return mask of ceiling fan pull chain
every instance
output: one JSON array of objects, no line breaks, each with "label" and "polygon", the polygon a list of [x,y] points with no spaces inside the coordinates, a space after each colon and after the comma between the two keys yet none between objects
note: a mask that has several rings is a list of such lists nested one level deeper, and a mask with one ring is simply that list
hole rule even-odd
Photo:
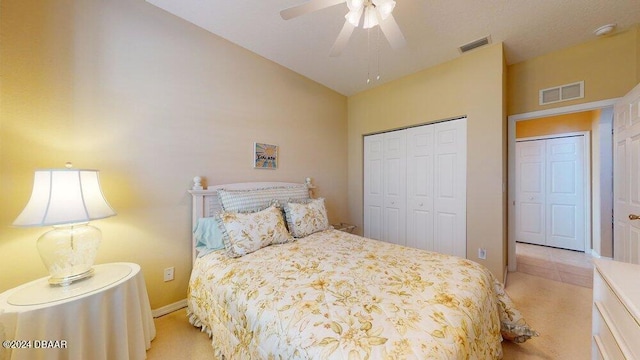
[{"label": "ceiling fan pull chain", "polygon": [[371,60],[370,41],[370,29],[367,29],[367,84],[369,84],[371,80],[370,77]]},{"label": "ceiling fan pull chain", "polygon": [[380,28],[378,25],[377,30],[376,49],[377,58],[376,63],[377,61],[377,75],[376,80],[380,80],[380,48],[379,50],[380,44]]}]

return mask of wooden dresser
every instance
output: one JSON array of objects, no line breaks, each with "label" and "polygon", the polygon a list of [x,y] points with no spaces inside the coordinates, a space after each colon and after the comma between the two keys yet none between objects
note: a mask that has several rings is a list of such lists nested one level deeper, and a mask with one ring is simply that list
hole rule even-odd
[{"label": "wooden dresser", "polygon": [[640,359],[640,265],[625,263],[611,260],[595,259],[594,266],[593,306],[592,329],[592,359]]}]

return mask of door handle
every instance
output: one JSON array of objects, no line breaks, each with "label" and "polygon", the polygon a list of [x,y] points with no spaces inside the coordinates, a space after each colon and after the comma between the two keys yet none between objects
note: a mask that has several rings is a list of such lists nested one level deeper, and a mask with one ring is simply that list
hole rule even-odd
[{"label": "door handle", "polygon": [[629,220],[640,220],[640,215],[630,214],[628,216]]}]

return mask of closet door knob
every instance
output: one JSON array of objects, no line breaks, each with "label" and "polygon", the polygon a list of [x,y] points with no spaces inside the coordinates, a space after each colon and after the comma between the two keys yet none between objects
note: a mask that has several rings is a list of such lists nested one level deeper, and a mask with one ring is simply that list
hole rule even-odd
[{"label": "closet door knob", "polygon": [[628,216],[629,220],[638,220],[640,219],[640,215],[630,214]]},{"label": "closet door knob", "polygon": [[422,207],[423,205],[422,201],[420,204],[419,202],[419,206]]}]

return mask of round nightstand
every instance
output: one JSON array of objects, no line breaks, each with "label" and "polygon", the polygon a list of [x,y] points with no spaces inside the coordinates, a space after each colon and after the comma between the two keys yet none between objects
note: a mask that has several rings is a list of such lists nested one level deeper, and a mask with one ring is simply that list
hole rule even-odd
[{"label": "round nightstand", "polygon": [[130,359],[144,359],[151,342],[156,333],[145,284],[139,265],[131,263],[111,263],[94,266],[95,274],[91,277],[63,287],[49,285],[47,278],[42,278],[6,291],[0,295],[0,329],[4,330],[3,350],[9,354],[8,359]]}]

